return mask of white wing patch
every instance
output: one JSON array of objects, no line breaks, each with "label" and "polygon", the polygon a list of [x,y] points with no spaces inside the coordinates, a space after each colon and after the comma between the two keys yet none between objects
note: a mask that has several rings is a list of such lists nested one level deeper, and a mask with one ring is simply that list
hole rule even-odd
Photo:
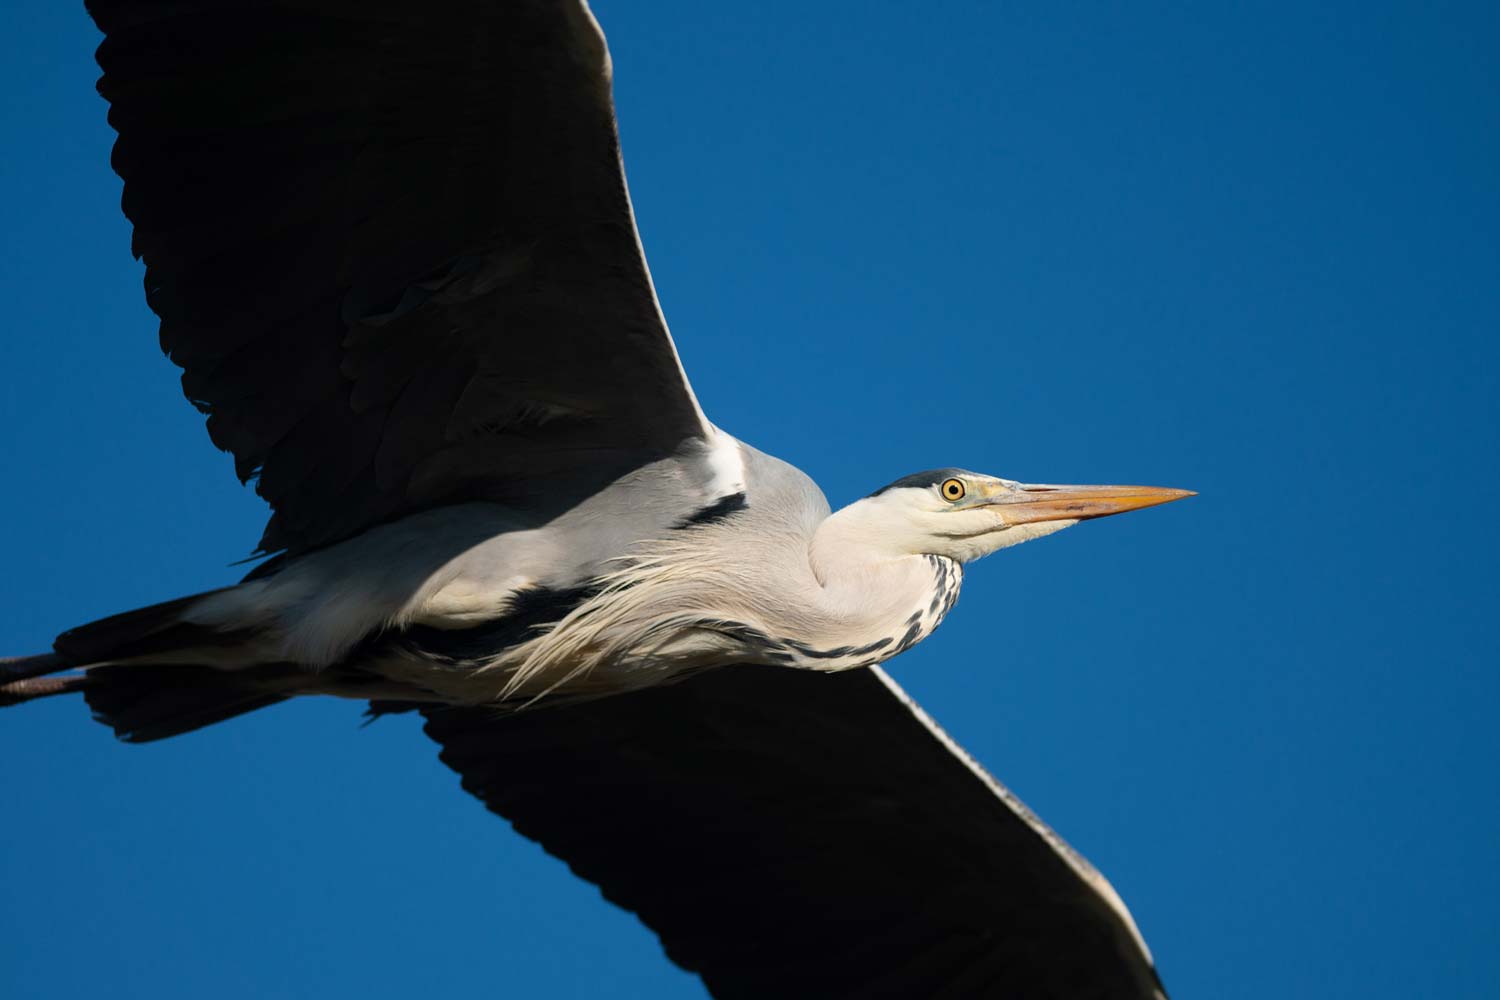
[{"label": "white wing patch", "polygon": [[739,441],[716,427],[712,427],[713,434],[705,458],[705,464],[710,476],[705,486],[708,498],[715,499],[746,491],[746,473],[743,453]]}]

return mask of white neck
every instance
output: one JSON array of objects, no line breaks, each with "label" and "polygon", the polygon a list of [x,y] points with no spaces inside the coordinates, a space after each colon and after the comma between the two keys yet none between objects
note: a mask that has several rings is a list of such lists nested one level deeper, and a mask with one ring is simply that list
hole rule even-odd
[{"label": "white neck", "polygon": [[[957,563],[942,557],[901,551],[898,546],[880,536],[867,505],[854,504],[830,515],[815,531],[808,555],[817,584],[805,613],[807,627],[822,641],[838,646],[860,646],[890,637],[893,644],[881,650],[881,658],[893,654],[898,643],[923,638],[935,627],[952,601],[933,606],[936,579],[948,573],[955,590],[962,573]],[[908,635],[913,624],[919,626],[914,639]]]}]

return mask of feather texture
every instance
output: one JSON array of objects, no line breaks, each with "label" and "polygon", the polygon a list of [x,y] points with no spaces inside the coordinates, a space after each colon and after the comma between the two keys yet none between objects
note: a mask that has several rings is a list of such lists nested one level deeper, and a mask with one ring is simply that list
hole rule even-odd
[{"label": "feather texture", "polygon": [[542,515],[556,514],[621,475],[710,434],[677,362],[640,249],[620,163],[603,38],[582,2],[438,0],[422,4],[336,0],[210,4],[185,0],[90,0],[89,9],[106,37],[97,54],[117,140],[112,163],[125,181],[123,208],[134,225],[133,250],[146,263],[146,299],[161,318],[161,346],[183,370],[183,391],[207,415],[210,436],[274,508],[259,548],[300,552],[351,537],[370,526],[442,504],[484,499]]}]

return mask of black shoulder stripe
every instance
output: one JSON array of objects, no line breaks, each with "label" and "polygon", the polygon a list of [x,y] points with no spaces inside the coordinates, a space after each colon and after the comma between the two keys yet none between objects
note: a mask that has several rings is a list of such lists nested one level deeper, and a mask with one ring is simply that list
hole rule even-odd
[{"label": "black shoulder stripe", "polygon": [[412,649],[440,658],[458,661],[485,659],[535,636],[539,628],[555,623],[599,591],[599,586],[591,584],[567,589],[530,588],[520,591],[513,597],[508,614],[471,628],[447,629],[421,625],[385,635]]},{"label": "black shoulder stripe", "polygon": [[699,525],[716,523],[726,520],[731,514],[748,509],[747,497],[744,492],[737,492],[720,498],[712,504],[701,509],[677,524],[675,528],[684,528]]}]

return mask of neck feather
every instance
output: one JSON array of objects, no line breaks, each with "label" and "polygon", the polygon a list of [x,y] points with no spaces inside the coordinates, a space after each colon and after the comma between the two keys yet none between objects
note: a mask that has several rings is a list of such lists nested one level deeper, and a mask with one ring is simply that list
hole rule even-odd
[{"label": "neck feather", "polygon": [[857,503],[830,515],[815,531],[808,556],[819,587],[815,599],[817,617],[823,619],[822,626],[844,643],[906,637],[914,621],[921,625],[920,636],[930,631],[946,608],[941,602],[934,611],[934,598],[940,595],[940,585],[951,581],[954,591],[962,574],[957,564],[942,557],[904,552],[880,535],[875,519]]}]

